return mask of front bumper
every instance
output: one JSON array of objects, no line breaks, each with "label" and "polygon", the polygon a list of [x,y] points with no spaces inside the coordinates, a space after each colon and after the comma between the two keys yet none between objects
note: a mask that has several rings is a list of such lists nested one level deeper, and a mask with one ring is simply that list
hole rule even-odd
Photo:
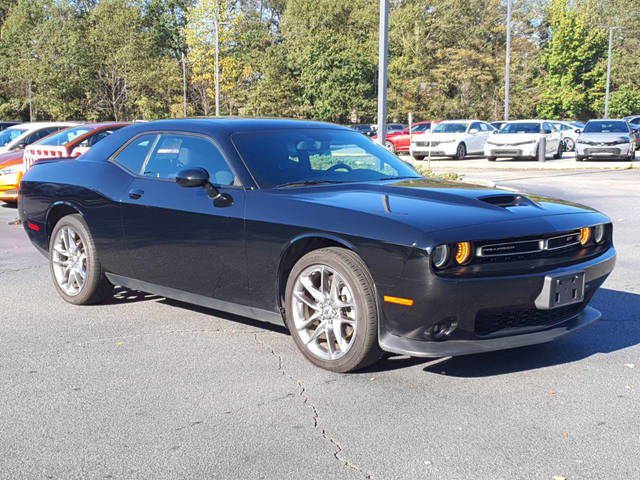
[{"label": "front bumper", "polygon": [[0,200],[8,202],[16,202],[18,197],[18,192],[20,180],[22,176],[21,172],[13,174],[5,175],[0,175]]},{"label": "front bumper", "polygon": [[[385,351],[419,357],[432,357],[465,355],[547,342],[580,329],[598,320],[601,316],[598,311],[586,305],[614,268],[616,256],[615,248],[611,247],[605,253],[589,261],[536,274],[516,275],[504,277],[449,279],[438,278],[429,284],[429,296],[416,304],[415,313],[402,306],[383,304],[383,318],[379,332],[379,345]],[[570,274],[579,272],[585,272],[584,302],[569,309],[539,310],[535,309],[535,300],[543,289],[546,276]],[[487,334],[479,329],[484,313],[490,311],[505,311],[508,318],[510,309],[517,307],[529,308],[533,313],[532,318],[536,318],[535,313],[555,312],[559,315],[549,316],[550,321],[506,328]],[[433,325],[444,319],[455,319],[457,327],[445,340],[433,340],[428,333]],[[404,308],[405,316],[399,316],[400,309]]]},{"label": "front bumper", "polygon": [[536,144],[515,145],[513,146],[508,145],[502,146],[493,145],[485,143],[485,157],[494,157],[498,158],[507,157],[532,157],[536,156]]},{"label": "front bumper", "polygon": [[592,157],[615,158],[628,156],[634,151],[634,147],[633,143],[627,143],[612,145],[592,145],[581,143],[577,143],[575,149],[577,156],[584,157]]},{"label": "front bumper", "polygon": [[[430,147],[426,145],[412,144],[410,148],[411,154],[422,155],[427,156],[430,154],[433,156],[455,156],[458,143],[456,142],[451,142],[441,143],[435,144],[435,141],[434,146]],[[427,142],[421,142],[424,143],[429,143]]]}]

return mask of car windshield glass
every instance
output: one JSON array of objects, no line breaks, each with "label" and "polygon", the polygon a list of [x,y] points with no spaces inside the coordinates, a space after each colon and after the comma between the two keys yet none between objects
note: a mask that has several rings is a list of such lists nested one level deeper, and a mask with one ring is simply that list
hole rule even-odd
[{"label": "car windshield glass", "polygon": [[442,123],[433,128],[433,133],[462,133],[466,132],[467,124],[463,123]]},{"label": "car windshield glass", "polygon": [[626,122],[622,121],[589,121],[584,128],[584,133],[629,133],[629,129]]},{"label": "car windshield glass", "polygon": [[358,182],[409,177],[414,178],[421,177],[412,168],[384,149],[358,133],[331,129],[291,129],[289,130],[237,133],[232,136],[233,142],[253,176],[261,188],[271,188],[287,184],[347,182]]},{"label": "car windshield glass", "polygon": [[503,126],[499,132],[501,134],[537,134],[541,132],[540,123],[508,123]]},{"label": "car windshield glass", "polygon": [[582,129],[586,125],[580,122],[571,122],[572,125],[576,127]]},{"label": "car windshield glass", "polygon": [[411,130],[411,132],[420,132],[429,130],[430,126],[429,122],[424,124],[418,124],[413,126]]},{"label": "car windshield glass", "polygon": [[60,146],[65,145],[73,140],[90,132],[92,129],[85,127],[75,127],[73,128],[69,128],[50,136],[43,138],[34,144],[39,145]]},{"label": "car windshield glass", "polygon": [[25,129],[9,128],[0,132],[0,147],[4,146],[14,140],[28,130]]},{"label": "car windshield glass", "polygon": [[404,130],[405,127],[403,125],[391,124],[389,125],[387,125],[387,130],[390,131],[400,131]]}]

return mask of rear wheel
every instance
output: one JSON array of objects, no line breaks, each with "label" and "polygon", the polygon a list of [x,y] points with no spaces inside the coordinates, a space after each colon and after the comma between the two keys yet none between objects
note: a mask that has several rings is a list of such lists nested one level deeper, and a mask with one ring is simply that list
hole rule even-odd
[{"label": "rear wheel", "polygon": [[580,155],[576,156],[576,161],[581,162],[585,161],[586,157],[582,156],[578,156]]},{"label": "rear wheel", "polygon": [[395,154],[397,153],[396,150],[395,145],[393,142],[387,141],[385,143],[385,148],[390,152]]},{"label": "rear wheel", "polygon": [[491,162],[495,162],[496,161],[496,157],[487,157],[487,160]]},{"label": "rear wheel", "polygon": [[63,299],[72,304],[81,305],[97,303],[112,294],[113,288],[106,278],[102,269],[92,237],[84,220],[79,214],[64,216],[55,226],[52,233],[49,246],[50,269],[56,289]]},{"label": "rear wheel", "polygon": [[377,335],[378,315],[375,286],[366,266],[357,254],[343,248],[331,247],[313,251],[302,257],[294,266],[289,276],[285,292],[286,322],[297,346],[308,360],[319,367],[336,372],[348,372],[365,367],[377,361],[381,356]]},{"label": "rear wheel", "polygon": [[564,147],[565,151],[569,152],[573,151],[575,147],[575,143],[573,139],[569,137],[567,137],[563,139]]},{"label": "rear wheel", "polygon": [[457,160],[462,160],[466,157],[467,151],[466,146],[464,143],[460,143],[456,149],[456,153],[454,157]]},{"label": "rear wheel", "polygon": [[420,161],[424,160],[425,156],[425,155],[412,154],[413,159],[419,161]]}]

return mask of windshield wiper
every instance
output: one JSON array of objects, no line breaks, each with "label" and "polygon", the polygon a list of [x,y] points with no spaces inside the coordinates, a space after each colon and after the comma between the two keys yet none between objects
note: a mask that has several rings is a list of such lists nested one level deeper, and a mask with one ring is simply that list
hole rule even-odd
[{"label": "windshield wiper", "polygon": [[314,185],[327,184],[350,183],[347,181],[325,180],[306,180],[304,181],[296,181],[288,182],[274,186],[273,188],[295,187],[298,186],[307,186]]}]

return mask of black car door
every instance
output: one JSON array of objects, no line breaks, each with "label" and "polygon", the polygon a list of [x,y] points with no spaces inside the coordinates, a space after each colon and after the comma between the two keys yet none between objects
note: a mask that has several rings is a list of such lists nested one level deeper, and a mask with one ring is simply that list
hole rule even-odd
[{"label": "black car door", "polygon": [[[242,302],[246,296],[246,269],[244,215],[245,193],[229,165],[212,140],[203,136],[181,133],[154,133],[137,136],[113,160],[135,175],[124,196],[122,205],[123,225],[127,257],[138,280],[231,302]],[[203,187],[183,187],[174,182],[178,172],[184,169],[197,167],[204,168],[209,172],[211,182],[232,199],[223,206],[216,206]]]}]

